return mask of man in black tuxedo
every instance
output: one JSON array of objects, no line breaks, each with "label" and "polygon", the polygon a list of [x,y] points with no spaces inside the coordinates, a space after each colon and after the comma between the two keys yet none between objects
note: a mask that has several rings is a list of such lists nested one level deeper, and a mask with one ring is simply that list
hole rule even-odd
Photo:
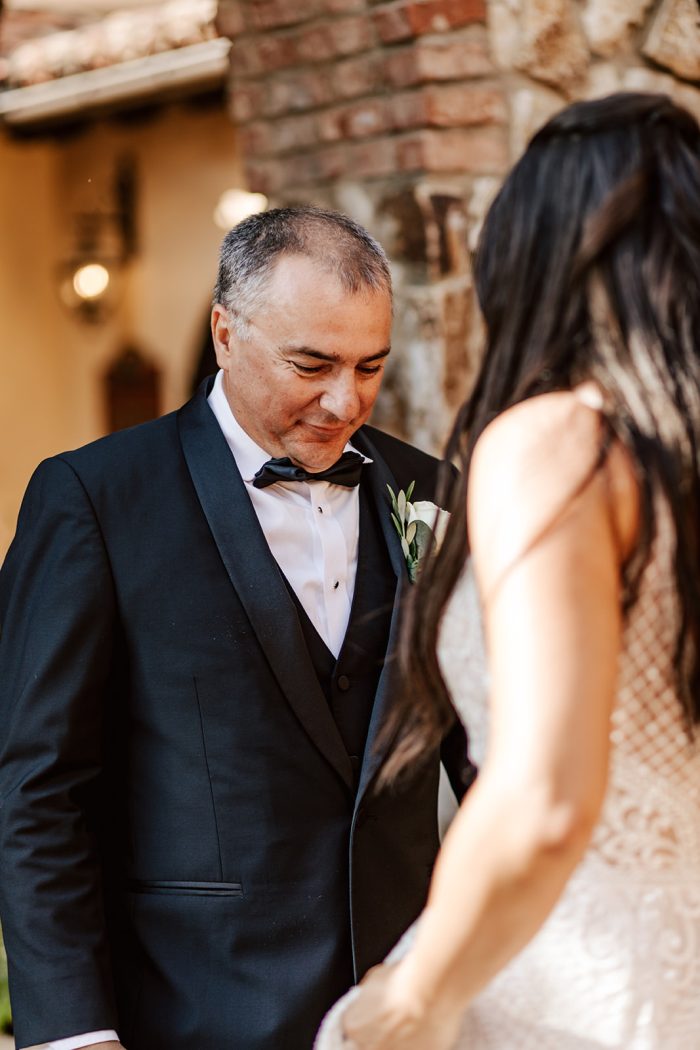
[{"label": "man in black tuxedo", "polygon": [[[29,484],[14,541],[0,577],[0,848],[2,909],[18,1048],[49,1040],[62,1050],[83,1046],[145,1050],[308,1050],[321,1017],[333,1001],[386,953],[423,904],[438,843],[436,820],[438,754],[392,793],[373,790],[382,755],[374,743],[398,684],[395,664],[384,657],[395,646],[400,602],[410,585],[386,490],[416,482],[415,499],[433,499],[438,461],[365,425],[378,391],[391,330],[390,276],[383,252],[364,230],[343,216],[309,209],[280,209],[248,219],[228,234],[222,252],[211,326],[220,370],[180,411],[43,462]],[[455,729],[442,750],[458,795],[470,779],[463,734]]]}]

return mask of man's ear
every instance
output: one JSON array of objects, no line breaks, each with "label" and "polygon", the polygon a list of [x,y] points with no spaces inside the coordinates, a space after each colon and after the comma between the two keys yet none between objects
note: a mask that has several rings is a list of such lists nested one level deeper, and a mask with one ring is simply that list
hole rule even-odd
[{"label": "man's ear", "polygon": [[215,351],[218,367],[225,369],[229,366],[232,352],[231,344],[233,333],[232,320],[229,313],[222,305],[217,303],[213,306],[211,314],[211,327],[212,339]]}]

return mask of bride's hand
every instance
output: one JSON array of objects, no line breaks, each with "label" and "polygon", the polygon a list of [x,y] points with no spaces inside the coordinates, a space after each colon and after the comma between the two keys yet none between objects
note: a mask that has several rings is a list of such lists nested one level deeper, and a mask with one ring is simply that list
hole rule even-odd
[{"label": "bride's hand", "polygon": [[360,984],[360,994],[350,1004],[343,1017],[343,1032],[353,1050],[452,1050],[459,1031],[460,1016],[449,1016],[439,1009],[431,1010],[422,1003],[419,996],[413,995],[405,985],[401,963],[394,965],[382,965],[371,969]]}]

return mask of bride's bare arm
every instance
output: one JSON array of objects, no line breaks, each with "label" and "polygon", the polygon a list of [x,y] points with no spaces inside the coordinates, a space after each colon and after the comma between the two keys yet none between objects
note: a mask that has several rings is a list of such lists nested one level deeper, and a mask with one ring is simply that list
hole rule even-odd
[{"label": "bride's bare arm", "polygon": [[[473,562],[482,599],[492,681],[490,748],[475,787],[469,792],[447,836],[436,867],[429,898],[412,952],[396,966],[384,970],[346,1014],[346,1030],[361,1048],[435,1048],[451,1045],[460,1013],[476,993],[533,936],[548,915],[586,847],[603,803],[607,778],[609,728],[622,626],[619,597],[620,564],[633,545],[638,519],[638,489],[625,451],[613,444],[605,469],[593,473],[600,442],[600,417],[568,392],[535,397],[495,419],[478,443],[472,465],[468,513]],[[444,1038],[428,1033],[438,1017]]]}]

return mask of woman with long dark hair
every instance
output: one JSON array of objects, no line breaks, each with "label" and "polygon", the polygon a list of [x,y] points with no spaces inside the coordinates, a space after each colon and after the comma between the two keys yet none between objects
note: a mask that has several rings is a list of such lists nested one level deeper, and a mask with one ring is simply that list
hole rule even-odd
[{"label": "woman with long dark hair", "polygon": [[[378,967],[330,1016],[317,1045],[362,1050],[593,1050],[695,1050],[700,1040],[700,470],[700,128],[691,116],[662,95],[622,94],[569,106],[537,133],[488,212],[476,259],[476,283],[487,329],[487,350],[473,394],[458,416],[449,449],[464,468],[446,538],[413,590],[405,641],[406,674],[412,692],[386,730],[396,742],[382,777],[387,785],[430,749],[458,710],[482,756],[481,771],[445,838],[425,912],[384,966]],[[483,620],[489,678],[484,680],[475,641]]]}]

